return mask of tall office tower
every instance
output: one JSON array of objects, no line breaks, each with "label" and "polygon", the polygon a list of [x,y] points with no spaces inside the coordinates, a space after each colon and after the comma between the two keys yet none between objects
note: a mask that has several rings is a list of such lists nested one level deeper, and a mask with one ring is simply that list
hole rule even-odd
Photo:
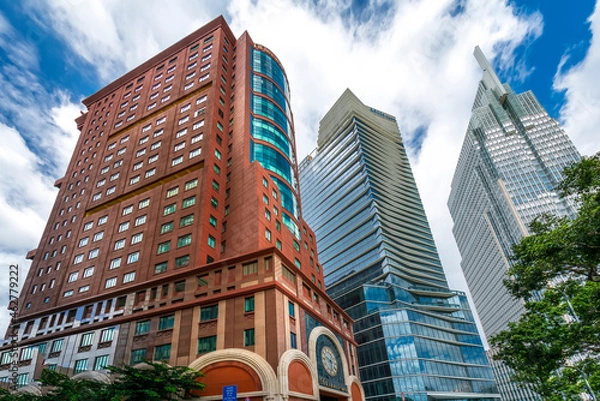
[{"label": "tall office tower", "polygon": [[[84,100],[87,111],[76,120],[81,133],[65,176],[57,181],[58,195],[38,248],[30,253],[33,261],[20,298],[18,341],[20,346],[19,377],[20,385],[38,377],[43,366],[69,374],[100,371],[108,364],[135,364],[144,359],[165,360],[172,365],[186,365],[204,372],[207,385],[201,396],[220,396],[223,385],[237,384],[238,397],[281,400],[363,399],[361,386],[356,376],[355,345],[349,316],[326,296],[313,233],[301,217],[295,153],[294,132],[287,77],[276,56],[243,33],[237,40],[221,16]],[[1,350],[0,378],[10,376],[10,345],[6,341]]]},{"label": "tall office tower", "polygon": [[[474,55],[484,72],[476,94],[471,117],[454,176],[448,204],[454,223],[453,232],[462,258],[461,265],[486,335],[491,337],[506,328],[508,322],[518,319],[523,310],[522,302],[511,297],[502,283],[510,264],[511,246],[528,233],[528,225],[538,214],[551,213],[561,216],[573,215],[576,209],[570,200],[560,199],[554,187],[560,182],[563,168],[580,159],[580,155],[557,121],[552,119],[530,91],[516,95],[507,83],[502,85],[480,49],[476,46]],[[505,396],[507,400],[524,399]]]},{"label": "tall office tower", "polygon": [[465,294],[449,289],[421,202],[395,118],[365,105],[347,89],[320,123],[317,150],[299,165],[305,211],[304,216],[316,233],[328,293],[355,321],[354,327],[361,378],[367,400],[413,400],[418,401],[456,399],[491,400],[498,398],[492,373]]}]

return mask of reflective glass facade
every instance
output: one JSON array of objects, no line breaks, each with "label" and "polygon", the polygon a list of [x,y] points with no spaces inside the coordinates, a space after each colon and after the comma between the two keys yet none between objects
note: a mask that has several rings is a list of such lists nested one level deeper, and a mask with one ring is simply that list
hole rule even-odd
[{"label": "reflective glass facade", "polygon": [[[461,265],[486,335],[493,336],[506,328],[509,322],[517,319],[523,311],[522,302],[511,297],[502,283],[509,265],[512,245],[528,234],[528,224],[537,216],[545,212],[561,216],[574,215],[575,209],[571,199],[561,200],[554,189],[561,179],[561,173],[564,167],[580,159],[580,155],[557,121],[552,119],[530,91],[516,95],[508,84],[501,84],[482,52],[477,48],[474,54],[484,72],[476,94],[471,117],[454,175],[448,205],[454,222],[453,231],[461,256]],[[519,388],[510,383],[508,369],[501,364],[495,362],[494,371],[504,400],[532,400],[538,398],[530,390]]]},{"label": "reflective glass facade", "polygon": [[464,293],[449,290],[400,135],[395,117],[365,106],[348,89],[321,121],[317,150],[299,165],[304,209],[302,214],[315,232],[328,293],[355,321],[354,328],[362,383],[368,400],[498,399],[495,381]]},{"label": "reflective glass facade", "polygon": [[252,74],[251,79],[251,135],[253,139],[250,143],[250,153],[251,161],[256,160],[266,169],[273,173],[271,177],[279,187],[282,199],[282,205],[290,214],[282,213],[282,221],[299,239],[300,233],[297,222],[300,217],[298,197],[298,185],[294,168],[296,158],[294,152],[294,136],[292,126],[292,118],[289,103],[289,92],[287,80],[279,63],[270,55],[259,49],[253,49],[251,55]]}]

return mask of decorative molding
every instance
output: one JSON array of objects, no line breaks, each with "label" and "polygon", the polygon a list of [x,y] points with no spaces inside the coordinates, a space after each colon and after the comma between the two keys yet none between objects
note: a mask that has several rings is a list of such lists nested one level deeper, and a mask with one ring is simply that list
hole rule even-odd
[{"label": "decorative molding", "polygon": [[[315,362],[302,352],[296,349],[290,349],[285,351],[280,358],[277,370],[281,391],[281,395],[285,400],[292,396],[310,400],[319,400],[318,374]],[[311,375],[313,387],[313,396],[310,395],[289,391],[289,366],[293,361],[298,361],[308,368]]]}]

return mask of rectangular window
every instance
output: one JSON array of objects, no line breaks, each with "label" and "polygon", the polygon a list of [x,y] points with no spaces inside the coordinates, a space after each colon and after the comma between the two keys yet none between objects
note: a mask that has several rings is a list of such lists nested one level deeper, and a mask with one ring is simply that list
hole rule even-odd
[{"label": "rectangular window", "polygon": [[216,245],[216,241],[214,237],[210,235],[209,234],[207,241],[208,245],[212,248],[214,249]]},{"label": "rectangular window", "polygon": [[170,357],[171,345],[172,344],[167,344],[158,346],[155,347],[154,356],[154,360],[159,361],[164,361],[162,360],[168,361]]},{"label": "rectangular window", "polygon": [[296,335],[295,333],[290,332],[290,347],[295,349],[297,348],[297,344]]},{"label": "rectangular window", "polygon": [[81,373],[87,370],[87,359],[79,359],[81,360],[76,360],[74,366],[74,372],[72,373],[76,374]]},{"label": "rectangular window", "polygon": [[282,271],[283,277],[284,277],[294,283],[296,282],[296,277],[294,273],[286,267],[284,266],[282,266]]},{"label": "rectangular window", "polygon": [[132,245],[135,244],[142,242],[143,238],[143,233],[137,233],[131,237],[131,243]]},{"label": "rectangular window", "polygon": [[172,315],[164,316],[160,317],[159,320],[158,330],[162,330],[171,329],[174,327],[174,314],[170,314]]},{"label": "rectangular window", "polygon": [[132,213],[133,209],[133,205],[130,205],[126,207],[122,210],[122,215],[124,216],[129,214]]},{"label": "rectangular window", "polygon": [[196,122],[193,126],[193,130],[199,129],[200,128],[204,126],[204,120],[203,120]]},{"label": "rectangular window", "polygon": [[168,241],[158,244],[157,253],[158,254],[160,254],[168,252],[170,249],[170,241]]},{"label": "rectangular window", "polygon": [[168,264],[167,262],[162,262],[155,265],[154,272],[156,274],[164,272],[167,270]]},{"label": "rectangular window", "polygon": [[105,369],[108,365],[109,355],[103,355],[95,358],[93,370],[98,371],[96,370],[101,370]]},{"label": "rectangular window", "polygon": [[139,251],[137,252],[135,252],[128,254],[127,259],[127,263],[129,264],[137,262],[139,259]]},{"label": "rectangular window", "polygon": [[134,224],[135,226],[139,226],[145,224],[147,217],[147,215],[144,215],[137,217]]},{"label": "rectangular window", "polygon": [[200,338],[198,340],[198,354],[204,353],[211,352],[216,350],[216,344],[217,336],[215,335],[213,336],[206,337]]},{"label": "rectangular window", "polygon": [[177,268],[185,266],[187,266],[189,263],[190,258],[189,255],[185,255],[175,259],[175,267]]},{"label": "rectangular window", "polygon": [[64,339],[53,340],[50,352],[53,353],[61,352],[63,347],[64,341]]},{"label": "rectangular window", "polygon": [[203,322],[201,321],[213,320],[218,318],[218,305],[213,305],[211,306],[201,307],[200,321]]},{"label": "rectangular window", "polygon": [[295,306],[293,302],[289,301],[288,302],[288,313],[291,318],[295,317]]},{"label": "rectangular window", "polygon": [[201,154],[202,148],[198,148],[191,150],[189,153],[189,158],[193,158],[199,156]]},{"label": "rectangular window", "polygon": [[254,329],[247,329],[245,330],[244,331],[244,346],[253,346],[255,343],[255,333]]},{"label": "rectangular window", "polygon": [[115,277],[114,277],[106,280],[105,284],[105,288],[111,288],[116,286],[117,282],[117,278]]},{"label": "rectangular window", "polygon": [[145,321],[140,321],[136,323],[135,331],[134,335],[139,335],[148,334],[150,331],[150,325],[151,321],[149,320],[143,320]]},{"label": "rectangular window", "polygon": [[242,273],[245,277],[245,275],[256,274],[258,271],[258,263],[259,262],[255,261],[254,262],[248,263],[242,265]]},{"label": "rectangular window", "polygon": [[109,328],[101,331],[101,335],[100,342],[109,342],[113,340],[114,336],[115,329],[113,328]]},{"label": "rectangular window", "polygon": [[83,272],[83,278],[91,277],[92,276],[94,271],[94,266],[86,268]]},{"label": "rectangular window", "polygon": [[244,308],[244,312],[253,312],[254,310],[254,296],[249,297],[245,298]]},{"label": "rectangular window", "polygon": [[183,156],[179,156],[179,157],[174,158],[171,163],[173,167],[174,166],[175,166],[182,163],[183,161]]},{"label": "rectangular window", "polygon": [[126,273],[123,278],[123,284],[131,282],[135,280],[135,272],[128,272],[130,273]]},{"label": "rectangular window", "polygon": [[99,248],[95,248],[97,249],[94,249],[89,252],[88,259],[93,259],[97,257],[98,257],[99,252]]},{"label": "rectangular window", "polygon": [[177,246],[178,248],[186,246],[192,243],[192,236],[191,234],[187,234],[178,238],[177,242]]},{"label": "rectangular window", "polygon": [[[193,224],[194,220],[194,216],[193,214],[182,217],[180,220],[180,227],[185,227],[190,225]],[[212,222],[211,220],[211,224],[212,226]],[[211,218],[213,218],[212,215]],[[216,219],[215,222],[216,224]]]},{"label": "rectangular window", "polygon": [[163,215],[168,215],[174,213],[176,210],[176,204],[172,204],[165,206],[163,210]]},{"label": "rectangular window", "polygon": [[182,207],[184,209],[193,205],[196,203],[196,196],[191,196],[193,197],[189,197],[183,200]]},{"label": "rectangular window", "polygon": [[139,202],[138,209],[142,209],[148,207],[150,203],[150,199],[148,198]]},{"label": "rectangular window", "polygon": [[120,257],[111,260],[110,263],[109,269],[114,269],[120,267],[121,263],[121,259]]},{"label": "rectangular window", "polygon": [[142,348],[140,349],[136,349],[132,350],[131,354],[130,365],[134,365],[143,362],[146,358],[146,348]]},{"label": "rectangular window", "polygon": [[172,231],[173,229],[173,221],[169,222],[168,222],[161,225],[160,234],[164,234]]},{"label": "rectangular window", "polygon": [[114,245],[114,250],[119,250],[124,248],[126,240],[124,239],[119,239],[121,240],[117,240]]},{"label": "rectangular window", "polygon": [[93,344],[94,336],[94,332],[90,332],[92,333],[86,333],[82,335],[80,342],[80,347],[89,346]]}]

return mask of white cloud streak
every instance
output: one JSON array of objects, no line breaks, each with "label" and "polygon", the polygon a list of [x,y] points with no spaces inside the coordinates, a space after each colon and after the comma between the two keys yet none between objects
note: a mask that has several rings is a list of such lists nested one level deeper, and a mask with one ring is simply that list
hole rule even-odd
[{"label": "white cloud streak", "polygon": [[566,71],[560,70],[568,54],[564,56],[560,66],[555,76],[554,89],[558,91],[565,91],[566,102],[561,109],[559,118],[568,134],[583,155],[592,155],[600,151],[599,131],[600,123],[600,82],[599,78],[600,64],[600,10],[597,2],[594,13],[589,18],[590,28],[592,35],[590,46],[584,59],[578,64]]}]

